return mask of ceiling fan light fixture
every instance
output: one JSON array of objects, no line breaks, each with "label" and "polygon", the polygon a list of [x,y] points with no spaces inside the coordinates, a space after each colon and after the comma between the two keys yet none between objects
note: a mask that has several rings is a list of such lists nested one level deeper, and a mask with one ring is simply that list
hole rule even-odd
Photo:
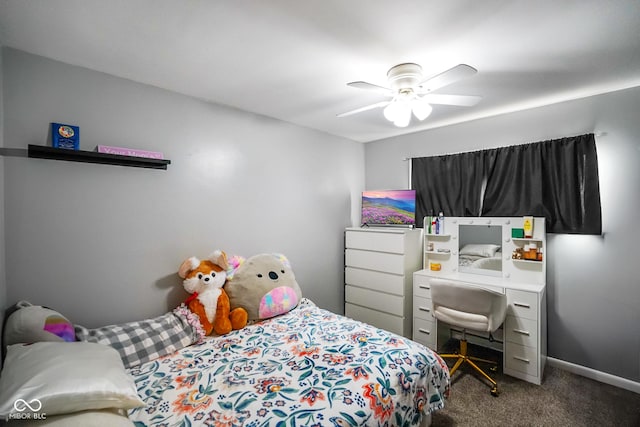
[{"label": "ceiling fan light fixture", "polygon": [[399,113],[398,112],[398,103],[396,98],[394,98],[383,110],[383,114],[385,118],[389,121],[393,122],[396,118]]},{"label": "ceiling fan light fixture", "polygon": [[433,109],[431,105],[423,99],[417,97],[412,100],[412,109],[413,113],[418,120],[422,121],[426,119],[431,113]]},{"label": "ceiling fan light fixture", "polygon": [[409,113],[402,116],[393,122],[396,127],[400,127],[403,128],[408,126],[410,122],[411,117],[411,113],[409,110]]},{"label": "ceiling fan light fixture", "polygon": [[399,127],[404,127],[408,126],[411,117],[412,109],[410,103],[406,101],[408,100],[397,97],[390,102],[388,106],[384,108],[383,113],[386,119],[392,122]]}]

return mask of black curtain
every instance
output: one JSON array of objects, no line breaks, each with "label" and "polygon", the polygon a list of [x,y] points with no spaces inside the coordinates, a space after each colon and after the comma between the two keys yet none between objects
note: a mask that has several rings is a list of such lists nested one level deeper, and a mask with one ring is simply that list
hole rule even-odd
[{"label": "black curtain", "polygon": [[546,218],[546,230],[551,233],[588,234],[601,234],[601,210],[596,147],[593,133],[579,136],[491,150],[486,153],[492,157],[488,171],[486,188],[483,201],[482,216],[516,216],[527,215],[542,216]]},{"label": "black curtain", "polygon": [[442,211],[447,216],[520,216],[529,215],[545,217],[547,233],[601,234],[602,228],[597,156],[594,134],[578,136],[529,144],[459,154],[412,159],[412,188],[416,190],[416,225],[421,228],[424,216]]},{"label": "black curtain", "polygon": [[436,215],[441,211],[447,216],[478,216],[480,212],[481,191],[485,167],[482,151],[441,156],[417,158],[412,158],[412,188],[416,190],[416,227],[423,227],[423,216]]},{"label": "black curtain", "polygon": [[489,165],[487,169],[487,182],[483,199],[482,216],[519,216],[530,215],[547,217],[546,213],[542,204],[542,162],[539,151],[535,147],[536,143],[519,146],[513,146],[485,151]]}]

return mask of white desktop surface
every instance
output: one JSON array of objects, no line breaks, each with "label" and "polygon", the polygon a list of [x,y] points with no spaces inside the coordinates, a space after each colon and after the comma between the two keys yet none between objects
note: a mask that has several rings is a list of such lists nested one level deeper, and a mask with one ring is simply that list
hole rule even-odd
[{"label": "white desktop surface", "polygon": [[459,272],[454,272],[434,271],[427,269],[423,269],[414,273],[426,276],[443,279],[459,281],[472,286],[480,286],[503,292],[499,288],[508,289],[519,290],[538,293],[542,292],[545,288],[545,284],[527,283],[505,277],[486,276],[475,274]]}]

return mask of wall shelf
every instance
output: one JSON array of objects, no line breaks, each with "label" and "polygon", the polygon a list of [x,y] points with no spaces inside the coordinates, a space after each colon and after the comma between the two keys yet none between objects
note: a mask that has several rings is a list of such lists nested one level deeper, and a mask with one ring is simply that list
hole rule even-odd
[{"label": "wall shelf", "polygon": [[542,261],[535,260],[519,259],[512,259],[512,262],[516,264],[529,264],[542,265]]},{"label": "wall shelf", "polygon": [[[458,249],[455,246],[455,249],[451,240],[452,236],[451,234],[438,234],[425,232],[423,235],[423,268],[425,269],[429,267],[430,259],[441,261],[451,256],[451,252]],[[449,252],[438,251],[437,249],[449,249]],[[431,250],[429,248],[431,243]]]},{"label": "wall shelf", "polygon": [[425,250],[425,254],[440,255],[447,255],[447,256],[451,255],[451,252],[432,251],[427,250],[426,252]]},{"label": "wall shelf", "polygon": [[140,157],[101,153],[92,151],[72,150],[36,145],[28,145],[28,157],[35,158],[58,160],[91,163],[116,165],[134,167],[161,169],[166,170],[171,161],[164,159],[156,159]]},{"label": "wall shelf", "polygon": [[530,238],[513,238],[511,239],[515,242],[538,242],[542,243],[543,241],[542,239]]}]

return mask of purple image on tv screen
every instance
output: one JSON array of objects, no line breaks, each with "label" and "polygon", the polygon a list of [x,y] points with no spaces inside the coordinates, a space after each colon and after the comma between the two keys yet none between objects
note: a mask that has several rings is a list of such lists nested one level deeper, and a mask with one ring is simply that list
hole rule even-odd
[{"label": "purple image on tv screen", "polygon": [[371,225],[415,225],[415,190],[382,190],[380,191],[366,191],[362,193],[362,224]]}]

